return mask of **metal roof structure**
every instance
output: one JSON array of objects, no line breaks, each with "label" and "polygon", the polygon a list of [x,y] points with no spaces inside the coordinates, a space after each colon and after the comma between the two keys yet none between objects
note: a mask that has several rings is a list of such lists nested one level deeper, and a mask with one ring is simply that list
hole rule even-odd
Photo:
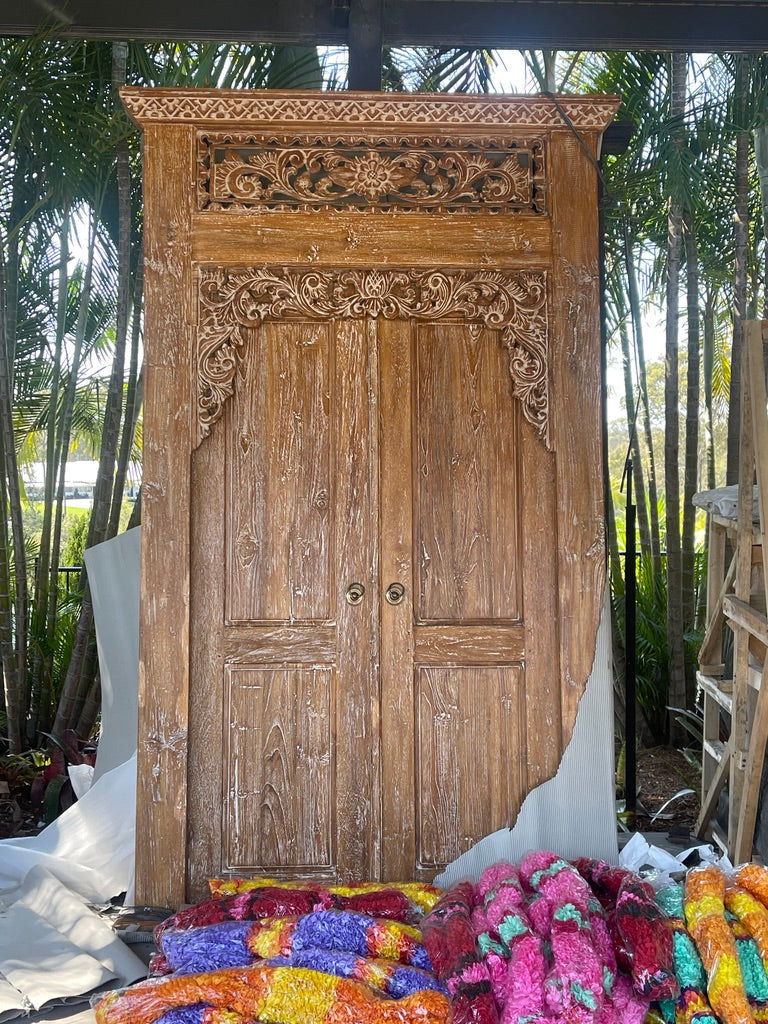
[{"label": "metal roof structure", "polygon": [[218,0],[214,5],[200,0],[134,0],[129,4],[89,0],[0,0],[0,33],[7,35],[30,34],[43,23],[78,37],[194,39],[318,45],[349,46],[350,88],[380,88],[378,55],[383,45],[456,47],[461,46],[515,49],[635,49],[705,51],[768,51],[768,1],[752,0],[549,0]]}]

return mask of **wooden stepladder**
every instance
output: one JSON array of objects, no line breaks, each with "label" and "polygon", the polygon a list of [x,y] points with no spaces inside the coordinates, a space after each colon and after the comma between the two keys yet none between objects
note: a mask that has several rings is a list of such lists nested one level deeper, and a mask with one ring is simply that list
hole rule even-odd
[{"label": "wooden stepladder", "polygon": [[[768,509],[768,419],[763,342],[768,339],[768,321],[745,321],[743,334],[738,510],[736,520],[710,514],[707,598],[707,628],[700,652],[697,679],[704,696],[704,733],[702,767],[702,806],[695,830],[700,837],[709,834],[735,863],[751,860],[763,764],[768,736],[768,684],[765,679],[768,662],[768,618],[766,614],[768,570],[765,534]],[[728,681],[722,661],[723,626],[727,625],[733,633],[733,676]],[[727,781],[729,793],[727,833],[712,821],[721,790]],[[753,500],[756,478],[760,524],[754,522]],[[730,716],[730,735],[721,739],[723,723]],[[727,539],[733,551],[729,566],[725,565]]]}]

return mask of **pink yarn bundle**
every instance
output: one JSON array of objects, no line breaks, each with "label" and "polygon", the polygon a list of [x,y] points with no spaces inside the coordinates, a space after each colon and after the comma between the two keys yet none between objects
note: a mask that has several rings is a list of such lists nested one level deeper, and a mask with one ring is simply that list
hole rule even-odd
[{"label": "pink yarn bundle", "polygon": [[[548,1008],[574,1024],[592,1024],[600,1019],[605,998],[607,977],[603,969],[603,961],[594,946],[589,915],[590,889],[571,864],[546,851],[540,851],[525,857],[520,868],[520,876],[525,886],[540,898],[531,902],[529,912],[535,929],[542,938],[550,937],[552,965],[545,981],[545,998]],[[612,975],[609,981],[609,988],[613,981]]]},{"label": "pink yarn bundle", "polygon": [[514,867],[506,862],[488,868],[481,877],[478,886],[478,896],[482,903],[473,914],[473,922],[477,930],[479,948],[484,952],[491,977],[494,996],[501,1013],[501,1024],[515,1024],[545,1020],[544,981],[548,970],[541,940],[533,931],[526,909],[526,899]]}]

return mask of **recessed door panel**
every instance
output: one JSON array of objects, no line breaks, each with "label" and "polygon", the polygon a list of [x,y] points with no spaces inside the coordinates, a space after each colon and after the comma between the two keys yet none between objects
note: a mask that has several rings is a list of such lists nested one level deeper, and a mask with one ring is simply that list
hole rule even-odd
[{"label": "recessed door panel", "polygon": [[448,666],[440,668],[419,668],[416,673],[417,709],[416,745],[419,770],[417,774],[417,854],[420,868],[437,870],[485,836],[513,819],[525,791],[525,766],[521,754],[525,747],[523,674],[520,667]]},{"label": "recessed door panel", "polygon": [[269,323],[253,334],[242,365],[242,377],[248,385],[237,387],[233,399],[232,431],[227,456],[228,469],[227,620],[231,622],[326,620],[331,617],[331,601],[334,522],[331,495],[333,473],[331,379],[332,374],[330,324],[304,323]]},{"label": "recessed door panel", "polygon": [[227,668],[228,696],[226,763],[226,812],[224,822],[224,859],[231,869],[247,870],[255,867],[268,870],[333,868],[334,862],[335,754],[333,734],[334,674],[330,667],[255,668],[232,667]]},{"label": "recessed door panel", "polygon": [[438,323],[418,327],[416,334],[414,389],[415,413],[415,519],[417,523],[415,561],[418,577],[416,616],[420,622],[471,622],[516,620],[520,615],[519,509],[517,479],[517,410],[510,394],[508,356],[500,344],[498,333],[474,326]]}]

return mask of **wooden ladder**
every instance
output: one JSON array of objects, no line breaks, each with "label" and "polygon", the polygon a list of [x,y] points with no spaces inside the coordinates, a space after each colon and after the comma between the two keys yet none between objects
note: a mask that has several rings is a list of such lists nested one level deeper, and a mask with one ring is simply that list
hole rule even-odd
[{"label": "wooden ladder", "polygon": [[[698,836],[710,835],[735,864],[751,860],[764,757],[768,735],[768,686],[764,679],[768,665],[768,618],[764,612],[768,598],[768,547],[765,543],[765,517],[768,512],[768,425],[763,340],[768,340],[768,321],[745,321],[743,333],[738,508],[736,522],[710,513],[707,588],[707,628],[699,655],[698,683],[703,693],[704,729],[702,760],[702,806],[695,830]],[[723,626],[727,625],[734,632],[733,679],[725,680],[722,659]],[[727,833],[713,820],[719,796],[727,780],[729,796]],[[753,521],[753,482],[756,477],[759,509],[759,527]],[[721,721],[730,717],[730,735],[721,740]],[[734,555],[726,569],[726,541],[730,539]]]}]

